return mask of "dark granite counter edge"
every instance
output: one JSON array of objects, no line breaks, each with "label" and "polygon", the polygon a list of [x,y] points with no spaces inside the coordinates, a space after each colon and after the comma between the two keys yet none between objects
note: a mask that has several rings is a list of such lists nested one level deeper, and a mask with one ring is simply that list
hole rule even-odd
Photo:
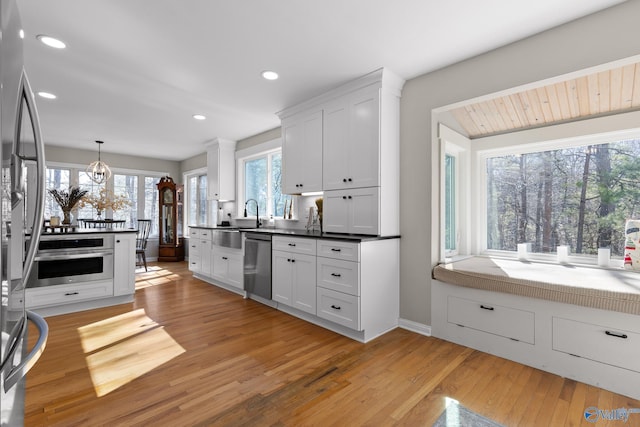
[{"label": "dark granite counter edge", "polygon": [[74,229],[70,229],[66,231],[45,232],[43,231],[41,235],[42,237],[57,236],[77,235],[92,234],[110,234],[133,233],[137,233],[137,229],[131,229],[127,228],[119,229],[102,229],[98,228],[94,229],[88,228],[76,228]]},{"label": "dark granite counter edge", "polygon": [[348,234],[324,233],[317,231],[310,232],[305,230],[297,229],[250,228],[228,227],[194,226],[189,226],[189,228],[208,229],[214,230],[247,232],[256,233],[271,234],[272,236],[277,235],[307,238],[315,238],[354,242],[355,241],[359,242],[380,240],[393,239],[399,239],[401,235],[380,236]]}]

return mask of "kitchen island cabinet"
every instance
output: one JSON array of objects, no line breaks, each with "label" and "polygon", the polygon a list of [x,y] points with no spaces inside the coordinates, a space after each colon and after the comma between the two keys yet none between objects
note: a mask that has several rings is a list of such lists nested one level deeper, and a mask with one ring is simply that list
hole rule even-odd
[{"label": "kitchen island cabinet", "polygon": [[132,233],[115,235],[114,252],[113,296],[117,296],[134,294],[135,290],[136,249],[136,235]]},{"label": "kitchen island cabinet", "polygon": [[[66,263],[64,271],[72,267],[73,260],[81,264],[77,267],[73,267],[74,271],[86,271],[88,265],[91,265],[91,272],[86,275],[72,275],[68,272],[69,277],[52,276],[50,271],[40,276],[34,267],[25,292],[25,307],[43,316],[57,315],[131,302],[135,291],[135,270],[136,266],[135,247],[136,229],[82,229],[78,228],[59,233],[43,233],[36,263],[53,262],[45,258],[50,255],[60,257],[58,262]],[[77,254],[69,252],[57,255],[51,253],[58,248],[57,241],[67,242],[59,247],[70,247],[69,243],[77,240],[91,242],[106,242],[93,252],[82,249]],[[96,262],[96,257],[101,257],[104,261]],[[96,266],[100,266],[100,273],[95,271]],[[54,277],[56,281],[47,283]],[[43,250],[43,243],[48,243]]]}]

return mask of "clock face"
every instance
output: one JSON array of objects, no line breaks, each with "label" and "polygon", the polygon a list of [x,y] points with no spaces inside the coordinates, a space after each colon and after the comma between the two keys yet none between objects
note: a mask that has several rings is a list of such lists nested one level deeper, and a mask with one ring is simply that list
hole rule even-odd
[{"label": "clock face", "polygon": [[163,203],[166,204],[172,204],[173,202],[173,192],[171,189],[167,188],[165,190],[164,188],[163,199]]}]

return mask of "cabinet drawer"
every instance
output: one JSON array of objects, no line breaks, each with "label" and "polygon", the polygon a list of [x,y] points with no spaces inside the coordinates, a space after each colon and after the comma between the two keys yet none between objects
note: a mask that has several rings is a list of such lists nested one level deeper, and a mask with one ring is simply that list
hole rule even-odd
[{"label": "cabinet drawer", "polygon": [[196,238],[210,241],[211,239],[211,230],[207,229],[195,228],[190,228],[190,235],[189,233],[190,238]]},{"label": "cabinet drawer", "polygon": [[328,289],[317,287],[317,315],[322,318],[356,330],[361,330],[360,321],[360,298],[352,295],[345,294]]},{"label": "cabinet drawer", "polygon": [[360,262],[360,245],[356,243],[326,240],[317,240],[317,255],[323,257]]},{"label": "cabinet drawer", "polygon": [[312,255],[316,255],[316,239],[310,238],[302,238],[288,237],[274,236],[272,240],[272,246],[273,250],[277,250]]},{"label": "cabinet drawer", "polygon": [[489,302],[482,302],[449,296],[447,304],[447,322],[482,331],[527,343],[534,344],[535,327],[534,329],[535,316],[533,312],[496,305]]},{"label": "cabinet drawer", "polygon": [[360,296],[360,264],[355,262],[327,258],[317,257],[317,286],[326,288],[356,296]]},{"label": "cabinet drawer", "polygon": [[591,324],[567,319],[553,317],[553,350],[567,353],[611,365],[635,371],[640,373],[640,333],[631,332],[621,328]]},{"label": "cabinet drawer", "polygon": [[82,283],[71,285],[63,285],[26,289],[26,306],[29,308],[71,303],[93,299],[113,296],[113,282],[109,280],[83,284]]}]

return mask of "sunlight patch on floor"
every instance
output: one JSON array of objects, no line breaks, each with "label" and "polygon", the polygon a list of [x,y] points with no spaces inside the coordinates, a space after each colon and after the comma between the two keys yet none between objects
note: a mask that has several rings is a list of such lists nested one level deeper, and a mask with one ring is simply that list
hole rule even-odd
[{"label": "sunlight patch on floor", "polygon": [[146,272],[142,269],[136,270],[136,289],[142,289],[148,287],[171,283],[180,279],[180,275],[176,274],[169,270],[158,266],[150,266]]},{"label": "sunlight patch on floor", "polygon": [[78,328],[84,350],[87,354],[86,360],[97,397],[103,396],[155,369],[186,351],[166,332],[165,328],[161,326],[148,317],[143,309],[133,311]]}]

